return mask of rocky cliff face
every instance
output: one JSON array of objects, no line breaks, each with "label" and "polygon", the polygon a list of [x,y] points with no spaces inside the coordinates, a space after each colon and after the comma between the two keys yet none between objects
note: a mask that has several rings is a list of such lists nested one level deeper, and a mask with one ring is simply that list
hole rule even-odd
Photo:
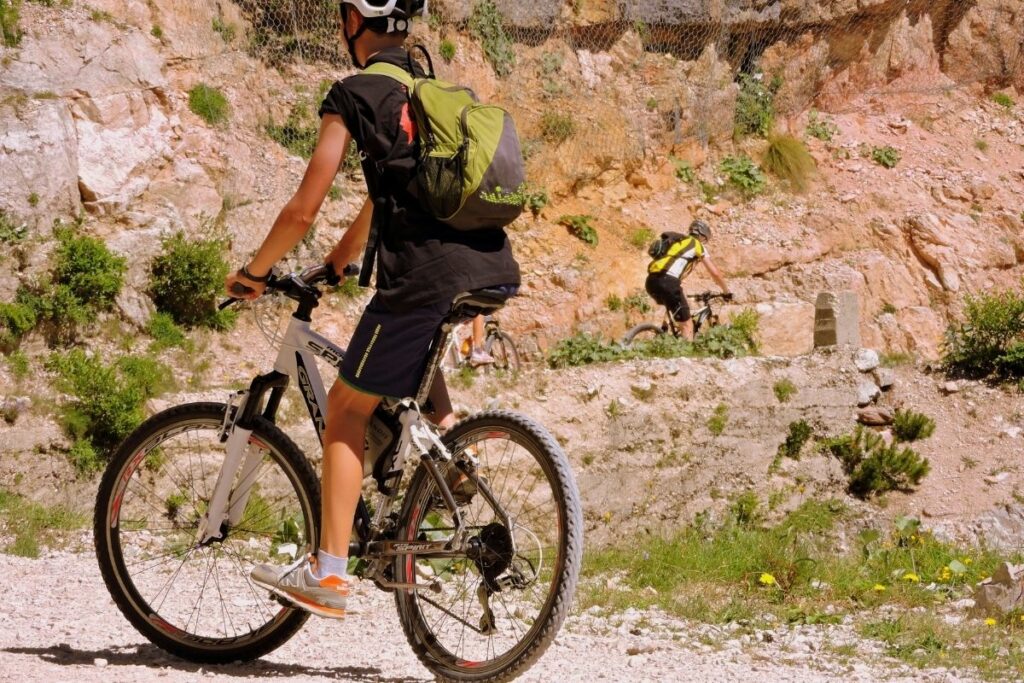
[{"label": "rocky cliff face", "polygon": [[[814,297],[819,290],[854,289],[861,297],[863,338],[874,345],[936,356],[942,331],[964,293],[1018,283],[1024,260],[1021,215],[1024,182],[1024,126],[1020,108],[1007,110],[983,98],[982,87],[1024,86],[1024,13],[1014,0],[963,2],[756,0],[527,3],[496,0],[516,43],[517,67],[507,79],[496,78],[477,41],[462,30],[472,10],[469,1],[438,0],[445,23],[421,36],[436,52],[443,34],[458,49],[443,73],[512,108],[529,147],[531,177],[553,200],[537,221],[523,219],[512,231],[528,282],[522,299],[507,312],[508,326],[522,337],[527,350],[539,350],[578,327],[615,334],[638,318],[607,310],[607,296],[627,297],[642,288],[644,256],[628,239],[640,228],[677,229],[696,214],[712,218],[718,237],[712,249],[746,304],[759,307],[767,352],[794,354],[808,350]],[[124,316],[141,325],[151,310],[144,295],[145,267],[162,233],[178,229],[229,234],[237,261],[253,249],[301,176],[304,163],[266,135],[267,121],[282,121],[326,79],[345,72],[325,63],[270,63],[254,57],[250,13],[229,2],[98,0],[89,8],[24,5],[22,45],[0,51],[0,210],[27,222],[35,236],[45,241],[52,219],[88,212],[87,229],[106,238],[114,249],[132,257],[131,292],[122,298]],[[717,162],[725,154],[761,155],[763,142],[732,143],[737,71],[753,67],[782,79],[775,101],[781,127],[802,135],[809,107],[830,109],[837,134],[834,143],[809,142],[820,171],[813,191],[803,196],[779,190],[748,203],[728,196]],[[299,259],[314,259],[327,249],[359,203],[360,180],[342,179],[312,242],[303,246]],[[223,90],[231,110],[229,122],[210,126],[189,110],[187,91],[203,81]],[[595,250],[585,247],[554,225],[560,215],[594,214],[602,240]],[[544,116],[552,111],[570,115],[576,132],[563,142],[545,141]],[[899,148],[904,158],[897,170],[885,171],[860,154],[883,144]],[[677,180],[678,159],[692,168],[694,183]]]}]

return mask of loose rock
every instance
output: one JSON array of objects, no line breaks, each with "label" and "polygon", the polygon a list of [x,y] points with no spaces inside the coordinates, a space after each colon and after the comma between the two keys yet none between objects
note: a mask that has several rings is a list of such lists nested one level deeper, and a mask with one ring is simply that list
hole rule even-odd
[{"label": "loose rock", "polygon": [[872,371],[879,366],[880,362],[879,354],[873,349],[862,348],[857,351],[854,357],[854,363],[858,370],[865,373]]}]

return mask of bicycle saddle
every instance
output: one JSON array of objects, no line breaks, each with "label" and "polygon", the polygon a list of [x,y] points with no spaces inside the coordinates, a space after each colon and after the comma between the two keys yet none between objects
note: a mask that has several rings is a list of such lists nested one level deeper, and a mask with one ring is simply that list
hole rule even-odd
[{"label": "bicycle saddle", "polygon": [[459,320],[472,318],[480,314],[489,315],[503,307],[507,301],[515,292],[506,287],[496,287],[474,290],[460,293],[454,298],[451,311],[448,317],[453,320]]}]

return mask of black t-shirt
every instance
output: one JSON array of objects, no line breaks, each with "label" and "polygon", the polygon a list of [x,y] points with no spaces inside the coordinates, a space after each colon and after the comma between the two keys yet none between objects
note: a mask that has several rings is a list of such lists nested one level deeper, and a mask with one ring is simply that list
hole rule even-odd
[{"label": "black t-shirt", "polygon": [[[371,197],[387,196],[393,198],[393,209],[389,221],[377,224],[381,232],[377,260],[377,289],[380,300],[391,310],[399,312],[452,299],[460,292],[503,284],[520,284],[519,267],[512,254],[509,242],[503,229],[469,231],[455,231],[424,211],[415,197],[415,133],[409,112],[406,88],[391,77],[374,74],[356,74],[334,84],[320,108],[320,115],[339,114],[361,152],[363,170]],[[384,49],[369,60],[369,64],[380,61],[408,68],[408,54],[402,47]],[[423,76],[417,65],[417,76]]]}]

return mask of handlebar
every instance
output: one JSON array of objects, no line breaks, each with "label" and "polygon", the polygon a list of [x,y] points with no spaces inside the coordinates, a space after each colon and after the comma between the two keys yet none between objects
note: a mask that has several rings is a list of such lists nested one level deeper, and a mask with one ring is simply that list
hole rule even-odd
[{"label": "handlebar", "polygon": [[707,291],[699,294],[691,295],[688,297],[706,304],[714,300],[719,299],[726,301],[732,301],[734,297],[732,293],[720,293]]},{"label": "handlebar", "polygon": [[[358,275],[360,271],[360,266],[356,264],[349,264],[344,267],[340,276],[335,272],[332,264],[328,263],[309,267],[298,273],[290,273],[286,275],[279,275],[272,271],[266,285],[267,291],[279,291],[292,298],[297,298],[303,294],[312,294],[319,298],[319,291],[314,286],[323,283],[334,286],[340,283],[343,277],[349,277]],[[231,293],[239,295],[239,298],[230,298],[220,303],[218,309],[223,310],[245,299],[240,298],[252,290],[237,282],[232,285]]]}]

